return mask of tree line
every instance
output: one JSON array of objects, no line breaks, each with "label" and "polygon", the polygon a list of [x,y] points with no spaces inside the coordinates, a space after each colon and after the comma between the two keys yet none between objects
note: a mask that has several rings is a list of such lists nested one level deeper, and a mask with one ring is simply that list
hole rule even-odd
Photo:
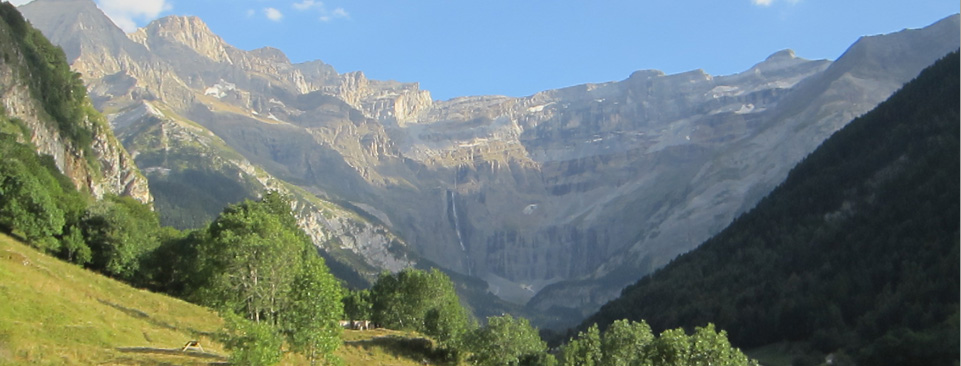
[{"label": "tree line", "polygon": [[461,305],[450,279],[437,269],[428,271],[406,269],[394,274],[384,272],[369,290],[348,291],[343,300],[345,316],[350,319],[371,319],[379,325],[392,329],[417,331],[436,340],[443,361],[453,364],[490,365],[746,365],[757,365],[729,342],[725,331],[717,331],[712,324],[708,324],[689,335],[681,328],[666,331],[657,336],[645,322],[619,321],[602,333],[596,325],[568,340],[567,344],[551,350],[528,320],[507,314],[489,317],[483,326],[478,325]]}]

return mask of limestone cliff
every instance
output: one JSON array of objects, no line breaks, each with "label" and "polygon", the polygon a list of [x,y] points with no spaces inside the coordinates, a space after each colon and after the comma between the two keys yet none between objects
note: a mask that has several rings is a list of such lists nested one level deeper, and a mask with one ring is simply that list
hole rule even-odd
[{"label": "limestone cliff", "polygon": [[[254,199],[267,190],[278,191],[292,197],[292,208],[299,225],[317,246],[325,251],[330,259],[349,267],[352,273],[347,274],[334,272],[343,277],[359,277],[370,282],[383,270],[397,271],[417,263],[404,242],[389,232],[385,227],[278,179],[253,164],[204,127],[187,120],[152,102],[143,101],[138,104],[110,115],[112,125],[125,145],[129,148],[151,183],[157,198],[156,206],[163,223],[181,228],[194,228],[214,219],[226,205],[249,199]],[[351,283],[357,287],[364,284]]]}]

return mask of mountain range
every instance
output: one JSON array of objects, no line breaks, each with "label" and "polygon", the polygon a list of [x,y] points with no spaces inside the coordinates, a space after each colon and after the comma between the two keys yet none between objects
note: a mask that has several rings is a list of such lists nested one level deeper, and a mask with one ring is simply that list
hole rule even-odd
[{"label": "mountain range", "polygon": [[278,49],[239,50],[215,34],[199,18],[174,16],[159,19],[126,35],[89,0],[37,0],[19,8],[27,19],[65,52],[74,69],[81,73],[95,106],[107,116],[116,135],[148,179],[156,208],[164,222],[181,228],[200,227],[228,204],[272,188],[293,194],[300,224],[334,264],[355,275],[358,286],[379,272],[427,262],[486,281],[490,293],[533,310],[586,315],[618,294],[622,288],[702,243],[752,207],[784,179],[791,168],[847,122],[873,108],[928,65],[959,46],[959,16],[951,16],[926,28],[861,38],[835,61],[802,59],[789,50],[778,51],[743,73],[715,77],[699,70],[670,75],[654,70],[637,71],[622,81],[580,85],[521,97],[477,96],[438,101],[415,83],[370,80],[361,72],[340,73],[321,61],[294,64]]}]

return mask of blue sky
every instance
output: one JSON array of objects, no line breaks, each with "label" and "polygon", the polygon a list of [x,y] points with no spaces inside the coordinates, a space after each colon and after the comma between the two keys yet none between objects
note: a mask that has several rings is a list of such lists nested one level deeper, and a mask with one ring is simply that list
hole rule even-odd
[{"label": "blue sky", "polygon": [[672,1],[626,0],[568,1],[440,0],[97,0],[98,4],[123,28],[131,29],[163,15],[197,15],[228,42],[244,50],[267,46],[282,49],[295,63],[318,59],[334,66],[340,72],[362,70],[371,78],[418,82],[438,100],[459,96],[494,94],[524,96],[543,90],[585,83],[622,80],[638,69],[658,69],[670,74],[701,68],[716,76],[744,71],[778,50],[792,48],[799,57],[811,59],[836,59],[857,37],[922,27],[959,11],[959,4],[951,0],[676,0]]}]

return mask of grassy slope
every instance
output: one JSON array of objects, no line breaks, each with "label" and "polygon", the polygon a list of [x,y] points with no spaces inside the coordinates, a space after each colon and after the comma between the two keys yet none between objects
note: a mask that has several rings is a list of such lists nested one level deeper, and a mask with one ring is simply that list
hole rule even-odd
[{"label": "grassy slope", "polygon": [[215,358],[184,356],[174,351],[172,355],[162,354],[164,350],[178,349],[188,340],[199,340],[206,351],[224,355],[222,347],[208,336],[222,327],[222,320],[212,311],[180,300],[140,290],[42,254],[4,235],[0,235],[0,305],[0,364],[158,364],[165,363],[188,364],[205,364],[219,359]]},{"label": "grassy slope", "polygon": [[[172,365],[204,365],[224,362],[227,352],[212,337],[222,327],[222,320],[211,310],[170,297],[138,289],[43,254],[0,233],[0,365],[38,364],[43,365]],[[344,345],[335,353],[349,365],[420,365],[423,360],[436,363],[428,348],[429,341],[416,335],[388,330],[344,331]],[[181,353],[180,349],[187,340],[199,340],[207,353],[193,352]],[[305,360],[298,355],[288,354],[282,364],[304,364]]]}]

